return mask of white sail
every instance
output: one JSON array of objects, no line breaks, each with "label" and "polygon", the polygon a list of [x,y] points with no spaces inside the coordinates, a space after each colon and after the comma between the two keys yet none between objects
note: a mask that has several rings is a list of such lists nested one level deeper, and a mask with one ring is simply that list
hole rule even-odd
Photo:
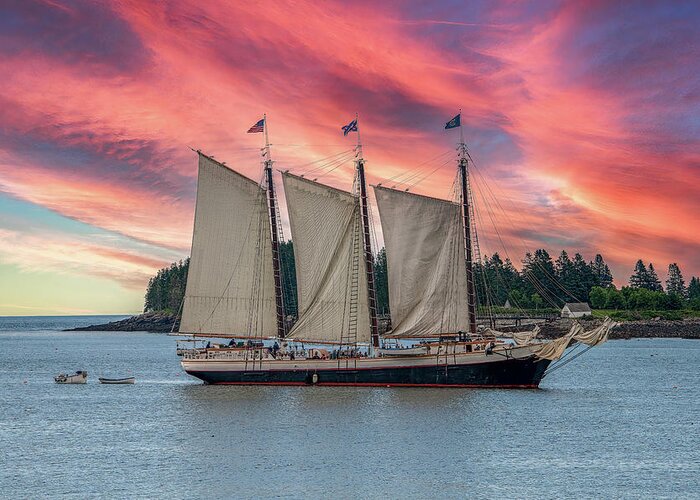
[{"label": "white sail", "polygon": [[248,336],[276,336],[276,315],[269,221],[267,211],[266,193],[258,184],[200,153],[196,208],[192,248],[180,331],[186,333],[206,333]]},{"label": "white sail", "polygon": [[[351,316],[355,316],[357,343],[370,341],[370,333],[367,288],[358,198],[349,193],[284,172],[283,180],[294,248],[297,279],[299,318],[289,334],[291,338],[313,341],[347,342],[349,332],[355,328],[351,323]],[[353,286],[353,273],[358,277]],[[357,266],[353,272],[353,260]],[[356,310],[352,306],[351,302],[356,303]],[[353,287],[357,294],[353,298]]]},{"label": "white sail", "polygon": [[386,336],[399,336],[416,337],[469,330],[467,306],[466,266],[464,258],[464,244],[460,205],[448,201],[378,186],[374,188],[379,210],[387,257],[390,309],[393,329]]}]

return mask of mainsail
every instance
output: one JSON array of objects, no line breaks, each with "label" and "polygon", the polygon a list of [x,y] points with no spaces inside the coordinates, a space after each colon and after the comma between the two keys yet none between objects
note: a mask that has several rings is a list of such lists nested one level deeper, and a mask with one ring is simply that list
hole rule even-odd
[{"label": "mainsail", "polygon": [[198,182],[193,241],[180,332],[240,335],[244,337],[274,336],[276,332],[275,298],[270,237],[270,230],[265,192],[257,183],[200,153]]},{"label": "mainsail", "polygon": [[313,341],[340,342],[369,342],[370,333],[367,290],[358,198],[349,193],[284,172],[283,181],[294,247],[297,278],[299,318],[288,336],[292,338]]},{"label": "mainsail", "polygon": [[379,210],[387,257],[390,307],[392,323],[392,330],[385,336],[418,337],[469,330],[464,244],[460,205],[448,201],[397,190],[376,186],[374,190]]}]

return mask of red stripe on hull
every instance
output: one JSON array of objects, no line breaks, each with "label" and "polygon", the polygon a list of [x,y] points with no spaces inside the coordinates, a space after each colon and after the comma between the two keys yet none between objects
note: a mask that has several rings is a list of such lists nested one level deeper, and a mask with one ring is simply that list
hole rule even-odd
[{"label": "red stripe on hull", "polygon": [[446,388],[474,388],[503,389],[537,389],[539,385],[531,384],[512,385],[514,384],[498,385],[476,384],[429,384],[407,383],[337,383],[333,382],[310,384],[303,382],[231,382],[228,381],[224,382],[214,382],[209,385],[259,385],[282,386],[318,386],[337,387],[341,386],[348,387],[423,387]]}]

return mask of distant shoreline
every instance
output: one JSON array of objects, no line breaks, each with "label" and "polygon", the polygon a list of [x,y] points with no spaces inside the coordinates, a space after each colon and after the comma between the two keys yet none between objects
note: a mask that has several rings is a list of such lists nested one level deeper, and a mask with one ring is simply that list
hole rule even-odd
[{"label": "distant shoreline", "polygon": [[[700,339],[700,318],[687,318],[680,320],[664,320],[658,319],[627,321],[621,322],[610,334],[609,339],[656,338],[671,338]],[[173,331],[178,331],[179,323],[173,314],[162,312],[152,312],[133,316],[125,319],[106,323],[68,329],[63,331],[113,331],[128,332],[145,331],[155,333],[169,333]],[[541,330],[540,337],[546,339],[556,338],[566,333],[571,327],[573,320],[569,319],[557,319],[557,320],[541,324]],[[585,328],[592,328],[601,322],[599,318],[583,318],[582,322]],[[518,330],[526,329],[530,327],[523,327]]]},{"label": "distant shoreline", "polygon": [[150,312],[132,316],[120,320],[106,323],[73,328],[64,330],[65,331],[118,331],[127,332],[144,331],[156,333],[169,333],[177,330],[179,326],[179,322],[174,315],[166,312]]}]

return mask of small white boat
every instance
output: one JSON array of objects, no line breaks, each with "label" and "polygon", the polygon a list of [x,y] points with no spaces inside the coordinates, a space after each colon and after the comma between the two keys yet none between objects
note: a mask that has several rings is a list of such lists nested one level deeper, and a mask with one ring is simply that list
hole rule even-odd
[{"label": "small white boat", "polygon": [[135,382],[135,377],[130,377],[114,379],[101,377],[98,379],[101,384],[134,384]]},{"label": "small white boat", "polygon": [[59,384],[85,384],[87,380],[88,373],[85,371],[77,371],[73,375],[60,374],[54,377],[55,382]]}]

